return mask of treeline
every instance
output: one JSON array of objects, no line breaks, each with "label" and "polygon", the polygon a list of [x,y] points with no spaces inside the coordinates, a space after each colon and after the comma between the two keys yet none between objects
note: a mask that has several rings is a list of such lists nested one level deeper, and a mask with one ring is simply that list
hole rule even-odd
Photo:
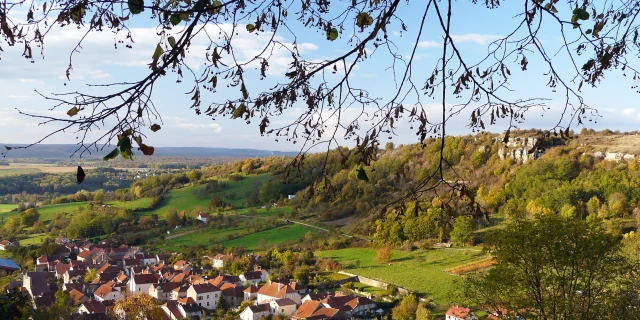
[{"label": "treeline", "polygon": [[0,203],[15,203],[34,200],[34,194],[37,199],[50,199],[62,195],[74,194],[79,191],[84,190],[94,191],[100,189],[108,191],[113,191],[117,189],[130,186],[134,178],[130,172],[108,168],[99,168],[88,171],[86,178],[81,185],[78,184],[74,173],[59,174],[39,173],[4,176],[0,178]]}]

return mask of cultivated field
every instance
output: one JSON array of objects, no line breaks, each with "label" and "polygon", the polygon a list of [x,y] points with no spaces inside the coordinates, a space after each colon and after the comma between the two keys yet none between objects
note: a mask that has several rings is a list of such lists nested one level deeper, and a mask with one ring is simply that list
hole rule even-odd
[{"label": "cultivated field", "polygon": [[[0,166],[0,176],[17,175],[23,174],[40,173],[42,172],[47,173],[71,173],[76,172],[77,168],[76,166],[58,166],[50,164],[32,164],[12,163],[7,166]],[[82,167],[86,170],[93,169],[93,167]]]},{"label": "cultivated field", "polygon": [[391,263],[386,265],[375,260],[376,249],[350,248],[347,249],[323,251],[317,252],[318,256],[334,259],[341,263],[347,272],[384,281],[413,291],[425,294],[432,298],[437,305],[444,308],[455,301],[455,293],[456,283],[460,278],[443,271],[451,268],[485,258],[487,257],[480,252],[469,250],[439,249],[427,251],[419,250],[410,252],[404,251],[393,251]]}]

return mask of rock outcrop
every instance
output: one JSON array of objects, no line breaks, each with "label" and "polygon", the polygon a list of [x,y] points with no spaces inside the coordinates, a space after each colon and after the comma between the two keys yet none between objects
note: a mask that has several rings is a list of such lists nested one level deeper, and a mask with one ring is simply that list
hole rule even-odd
[{"label": "rock outcrop", "polygon": [[[518,137],[514,138],[510,138],[506,144],[506,145],[498,150],[498,155],[500,159],[504,159],[509,158],[513,159],[517,163],[526,163],[529,161],[537,159],[541,156],[542,152],[538,150],[530,151],[535,148],[538,142],[538,138],[530,137],[532,138],[523,138]],[[502,139],[495,139],[501,143],[502,143]]]}]

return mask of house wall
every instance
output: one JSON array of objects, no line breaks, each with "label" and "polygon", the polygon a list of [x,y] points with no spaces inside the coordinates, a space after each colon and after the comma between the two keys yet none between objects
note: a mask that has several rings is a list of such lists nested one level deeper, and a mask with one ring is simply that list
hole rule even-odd
[{"label": "house wall", "polygon": [[221,292],[218,291],[199,294],[198,295],[192,286],[187,291],[187,297],[191,297],[198,305],[206,309],[212,310],[216,308]]},{"label": "house wall", "polygon": [[95,296],[95,299],[99,301],[105,301],[116,300],[124,298],[124,295],[121,293],[117,291],[113,291],[109,293],[103,298],[104,297]]}]

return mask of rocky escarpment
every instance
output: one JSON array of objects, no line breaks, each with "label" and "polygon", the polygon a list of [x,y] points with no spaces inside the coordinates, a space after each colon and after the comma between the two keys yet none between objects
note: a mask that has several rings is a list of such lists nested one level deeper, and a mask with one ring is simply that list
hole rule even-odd
[{"label": "rocky escarpment", "polygon": [[621,161],[629,161],[638,158],[638,155],[636,154],[617,152],[596,152],[592,154],[596,158],[603,159],[603,160],[620,162]]},{"label": "rocky escarpment", "polygon": [[[532,137],[525,138],[523,137],[516,137],[512,138],[509,138],[507,143],[503,147],[498,150],[498,155],[500,159],[510,158],[517,163],[526,163],[529,161],[534,160],[540,157],[542,153],[542,151],[538,149],[538,138]],[[502,140],[497,138],[496,141],[503,144]]]}]

